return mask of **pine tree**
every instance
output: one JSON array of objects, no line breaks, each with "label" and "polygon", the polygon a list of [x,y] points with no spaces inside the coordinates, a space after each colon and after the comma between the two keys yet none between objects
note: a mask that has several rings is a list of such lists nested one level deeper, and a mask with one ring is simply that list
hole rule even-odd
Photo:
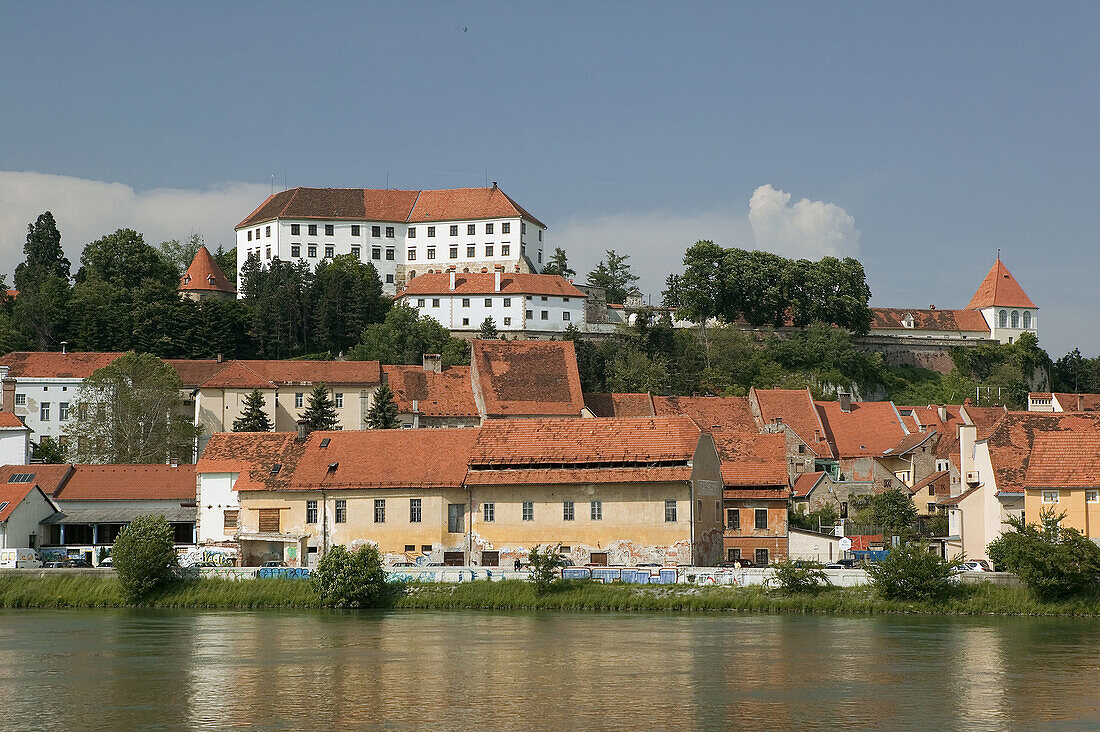
[{"label": "pine tree", "polygon": [[328,431],[333,430],[339,425],[334,401],[330,398],[327,386],[323,381],[313,388],[308,399],[307,408],[301,417],[308,422],[308,428],[312,431]]},{"label": "pine tree", "polygon": [[259,389],[254,389],[245,397],[244,406],[241,417],[233,421],[233,432],[262,432],[271,431],[272,427],[265,408],[265,399]]},{"label": "pine tree", "polygon": [[567,256],[565,250],[560,247],[556,247],[554,251],[550,256],[541,271],[542,274],[555,274],[566,278],[575,276],[576,272],[568,265]]},{"label": "pine tree", "polygon": [[485,340],[493,340],[498,338],[499,334],[492,316],[487,316],[481,324],[479,338]]},{"label": "pine tree", "polygon": [[394,401],[393,394],[388,385],[382,384],[376,391],[367,416],[367,421],[369,429],[393,429],[400,426],[397,418],[398,408]]},{"label": "pine tree", "polygon": [[614,250],[606,250],[606,261],[602,261],[588,274],[588,284],[605,288],[607,302],[618,304],[623,302],[628,294],[634,289],[633,285],[640,278],[631,271],[628,261],[630,255],[620,255]]}]

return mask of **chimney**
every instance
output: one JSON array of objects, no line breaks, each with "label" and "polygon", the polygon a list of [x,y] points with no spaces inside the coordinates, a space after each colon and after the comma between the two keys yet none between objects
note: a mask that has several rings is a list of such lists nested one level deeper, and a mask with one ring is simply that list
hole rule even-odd
[{"label": "chimney", "polygon": [[495,268],[495,292],[501,292],[501,285],[503,265],[497,265]]},{"label": "chimney", "polygon": [[66,355],[67,351],[67,345],[68,345],[67,341],[61,341],[60,346],[61,344],[61,353]]},{"label": "chimney", "polygon": [[842,392],[838,392],[838,401],[842,412],[851,412],[851,393],[840,391]]},{"label": "chimney", "polygon": [[216,357],[217,364],[218,363],[223,363],[224,361],[224,354],[222,353],[218,353]]},{"label": "chimney", "polygon": [[423,370],[427,372],[441,373],[442,367],[442,363],[441,354],[433,354],[425,353],[423,356]]},{"label": "chimney", "polygon": [[418,405],[418,401],[417,399],[413,399],[411,403],[411,411],[415,414],[419,412]]},{"label": "chimney", "polygon": [[976,484],[980,480],[977,474],[975,455],[975,446],[977,430],[977,426],[970,424],[961,424],[958,428],[960,447],[960,471],[962,475],[962,480],[959,487],[960,491],[965,490],[963,486],[972,483]]},{"label": "chimney", "polygon": [[453,292],[456,288],[456,271],[454,266],[449,267],[449,290]]},{"label": "chimney", "polygon": [[814,431],[814,441],[817,442],[821,442],[821,430],[815,428]]},{"label": "chimney", "polygon": [[179,464],[179,459],[176,457],[172,457],[170,460],[170,466],[173,468],[178,468]]},{"label": "chimney", "polygon": [[937,410],[940,421],[944,423],[948,422],[948,414],[947,410],[946,405],[939,405]]},{"label": "chimney", "polygon": [[1079,412],[1083,411],[1083,397],[1079,392],[1077,395],[1077,411]]},{"label": "chimney", "polygon": [[493,183],[492,187],[494,190],[498,188],[498,183],[497,181],[493,181]]},{"label": "chimney", "polygon": [[310,431],[308,419],[299,419],[297,422],[297,438],[299,441],[303,441],[307,438]]}]

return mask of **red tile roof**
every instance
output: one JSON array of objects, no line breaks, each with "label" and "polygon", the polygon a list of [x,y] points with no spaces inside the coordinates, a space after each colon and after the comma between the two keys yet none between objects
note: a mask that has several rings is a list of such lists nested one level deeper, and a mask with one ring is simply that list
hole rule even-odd
[{"label": "red tile roof", "polygon": [[0,467],[0,485],[7,484],[13,474],[34,474],[32,482],[40,487],[47,495],[51,496],[58,491],[72,473],[72,466],[65,464],[56,465],[52,464],[33,464],[31,465],[7,465]]},{"label": "red tile roof", "polygon": [[798,498],[807,498],[812,491],[822,480],[827,474],[822,471],[799,474],[795,481],[793,488],[793,497]]},{"label": "red tile roof", "polygon": [[912,495],[915,496],[919,493],[927,495],[927,489],[930,485],[934,487],[936,498],[950,497],[950,471],[945,470],[935,472],[927,476],[923,479],[915,484],[910,490]]},{"label": "red tile roof", "polygon": [[498,188],[473,188],[417,191],[412,190],[310,188],[299,187],[272,195],[240,223],[236,229],[276,218],[303,219],[334,219],[414,223],[419,222],[522,217],[543,228],[544,225]]},{"label": "red tile roof", "polygon": [[1062,393],[1056,393],[1047,397],[1053,396],[1061,407],[1064,412],[1093,412],[1100,411],[1100,394],[1084,394]]},{"label": "red tile roof", "polygon": [[[296,441],[296,433],[278,432],[263,432],[259,433],[216,433],[212,435],[195,467],[197,473],[239,473],[233,488],[237,490],[276,490],[285,489],[304,450],[305,443]],[[276,474],[271,472],[275,464],[282,466]]]},{"label": "red tile roof", "polygon": [[506,466],[567,469],[625,467],[646,467],[653,463],[682,462],[692,459],[699,439],[699,429],[688,419],[681,417],[655,417],[651,418],[487,420],[482,426],[480,435],[470,457],[470,464],[473,468]]},{"label": "red tile roof", "polygon": [[21,419],[12,413],[10,412],[0,412],[0,429],[28,429]]},{"label": "red tile roof", "polygon": [[[1088,413],[1049,413],[1007,412],[988,437],[986,442],[996,480],[996,488],[1000,491],[1019,491],[1023,489],[1030,462],[1038,437],[1053,433],[1100,433],[1100,416]],[[1090,457],[1083,455],[1074,458],[1083,465],[1087,465]]]},{"label": "red tile roof", "polygon": [[935,453],[937,458],[946,459],[959,452],[957,429],[959,424],[963,423],[960,413],[961,406],[957,405],[943,405],[947,419],[941,420],[939,414],[940,405],[930,405],[928,406],[898,406],[899,412],[911,412],[917,431],[923,426],[925,432],[935,431],[939,435],[935,445]]},{"label": "red tile roof", "polygon": [[474,400],[470,366],[458,366],[446,368],[439,373],[428,371],[419,366],[400,366],[386,365],[381,367],[385,373],[396,404],[400,413],[409,414],[413,412],[413,401],[417,401],[417,409],[421,415],[429,417],[478,417],[479,413]]},{"label": "red tile roof", "polygon": [[998,259],[993,266],[966,307],[971,310],[978,310],[988,307],[1022,307],[1033,308],[1037,307],[1004,265],[1002,261]]},{"label": "red tile roof", "polygon": [[[478,434],[477,428],[455,428],[451,429],[386,430],[316,432],[311,434],[290,481],[289,490],[350,489],[365,487],[388,488],[457,488],[463,485],[467,469],[467,461]],[[322,440],[329,440],[326,447],[320,447]]]},{"label": "red tile roof", "polygon": [[583,395],[585,405],[596,417],[624,417],[655,416],[654,399],[649,393],[587,393]]},{"label": "red tile roof", "polygon": [[583,300],[586,296],[568,280],[558,275],[550,275],[522,273],[502,273],[500,291],[496,290],[495,273],[456,273],[455,290],[450,290],[450,274],[446,272],[425,272],[410,280],[407,287],[397,295],[398,299],[412,296],[465,295],[532,295],[576,298]]},{"label": "red tile roof", "polygon": [[229,366],[226,362],[220,362],[215,359],[165,359],[165,362],[175,370],[179,376],[183,386],[189,388],[195,388],[215,374]]},{"label": "red tile roof", "polygon": [[0,358],[0,366],[10,366],[9,376],[15,378],[66,378],[81,379],[90,376],[93,372],[110,364],[124,354],[120,352],[12,352]]},{"label": "red tile roof", "polygon": [[721,465],[721,473],[726,487],[771,486],[786,490],[789,484],[786,460],[786,440],[782,434],[770,434],[717,432],[713,436]]},{"label": "red tile roof", "polygon": [[691,477],[692,467],[682,466],[632,468],[558,469],[543,468],[539,469],[472,470],[467,473],[466,482],[471,485],[487,486],[492,485],[572,485],[630,483],[659,483],[689,481]]},{"label": "red tile roof", "polygon": [[937,434],[934,430],[925,432],[912,432],[901,439],[897,445],[882,453],[886,456],[897,456],[904,455],[922,446],[930,446],[933,441],[933,437]]},{"label": "red tile roof", "polygon": [[675,396],[665,397],[653,396],[654,412],[659,416],[684,416],[690,418],[701,431],[711,432],[757,433],[758,429],[747,397],[720,397],[714,396],[692,397],[681,397]]},{"label": "red tile roof", "polygon": [[755,401],[760,412],[760,418],[765,425],[773,424],[777,418],[819,457],[830,458],[835,456],[832,448],[827,439],[825,428],[808,389],[751,389],[749,398]]},{"label": "red tile roof", "polygon": [[1027,467],[1023,487],[1028,488],[1100,488],[1100,432],[1062,432],[1037,435]]},{"label": "red tile roof", "polygon": [[1005,407],[976,407],[966,403],[960,412],[964,411],[970,423],[976,426],[976,439],[981,440],[988,437],[1007,413]]},{"label": "red tile roof", "polygon": [[381,383],[381,367],[379,361],[257,360],[236,360],[225,363],[225,367],[199,385],[204,388],[271,388],[295,385],[308,386],[323,382],[330,386],[373,386]]},{"label": "red tile roof", "polygon": [[187,502],[193,503],[196,499],[196,465],[180,465],[176,467],[165,465],[78,465],[72,466],[72,473],[62,487],[53,497],[58,501],[89,500],[157,500]]},{"label": "red tile roof", "polygon": [[[6,483],[0,484],[0,522],[6,521],[30,492],[36,490],[36,484],[32,482],[30,483],[24,483],[10,484]],[[9,540],[19,541],[19,539],[10,536]]]},{"label": "red tile roof", "polygon": [[913,320],[912,330],[936,331],[955,333],[981,333],[988,336],[989,328],[983,315],[975,310],[880,308],[871,308],[872,314],[871,329],[909,330],[902,324],[908,314]]},{"label": "red tile roof", "polygon": [[850,458],[882,455],[885,450],[896,447],[907,433],[892,402],[852,402],[850,412],[841,411],[839,401],[817,401],[816,406],[839,458]]},{"label": "red tile roof", "polygon": [[179,290],[184,291],[215,291],[236,294],[236,289],[225,276],[206,247],[201,245],[193,261],[180,281]]},{"label": "red tile roof", "polygon": [[485,417],[537,416],[580,416],[584,405],[574,347],[572,341],[502,341],[474,340],[471,344],[475,399]]}]

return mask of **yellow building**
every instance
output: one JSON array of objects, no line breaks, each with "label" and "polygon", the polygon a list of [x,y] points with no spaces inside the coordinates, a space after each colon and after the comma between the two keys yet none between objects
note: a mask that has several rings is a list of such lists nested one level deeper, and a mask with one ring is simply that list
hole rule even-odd
[{"label": "yellow building", "polygon": [[1024,516],[1028,523],[1038,523],[1044,510],[1063,515],[1062,527],[1077,529],[1090,539],[1100,539],[1100,434],[1094,431],[1082,432],[1067,431],[1042,433],[1036,436],[1024,480]]}]

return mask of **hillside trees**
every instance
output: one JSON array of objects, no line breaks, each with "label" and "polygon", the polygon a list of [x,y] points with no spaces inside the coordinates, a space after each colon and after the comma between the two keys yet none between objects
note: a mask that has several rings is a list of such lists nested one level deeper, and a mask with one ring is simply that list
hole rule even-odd
[{"label": "hillside trees", "polygon": [[634,287],[639,278],[632,271],[628,261],[630,255],[620,255],[614,250],[606,250],[605,257],[588,275],[588,284],[605,288],[608,303],[623,303],[626,297]]},{"label": "hillside trees", "polygon": [[399,302],[390,308],[382,322],[371,325],[363,333],[360,341],[348,354],[349,360],[377,360],[384,364],[420,364],[425,353],[438,353],[442,355],[444,365],[449,366],[463,364],[469,362],[469,344],[465,341],[452,337],[447,329],[428,315],[420,315],[415,307]]},{"label": "hillside trees", "polygon": [[547,260],[541,271],[542,274],[553,274],[568,278],[576,275],[576,271],[569,266],[566,253],[564,249],[560,247],[556,247],[554,251]]},{"label": "hillside trees", "polygon": [[45,350],[56,347],[63,338],[68,312],[70,264],[61,247],[61,235],[51,212],[46,211],[29,225],[24,249],[25,259],[15,270],[14,284],[19,293],[13,308],[14,322],[36,349]]}]

